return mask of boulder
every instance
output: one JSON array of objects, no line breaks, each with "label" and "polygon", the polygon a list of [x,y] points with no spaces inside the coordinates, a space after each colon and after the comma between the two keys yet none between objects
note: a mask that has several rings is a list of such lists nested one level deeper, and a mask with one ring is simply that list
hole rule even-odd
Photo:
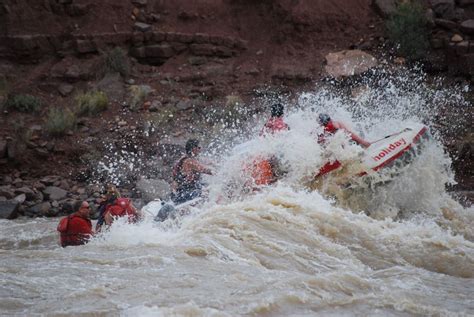
[{"label": "boulder", "polygon": [[191,52],[195,55],[202,56],[213,56],[215,53],[215,46],[211,44],[194,44],[190,45],[190,47]]},{"label": "boulder", "polygon": [[462,31],[463,31],[468,34],[474,34],[474,19],[471,19],[469,20],[464,21],[461,23],[461,27]]},{"label": "boulder", "polygon": [[59,176],[51,175],[50,176],[46,176],[41,179],[40,182],[47,186],[51,186],[52,185],[59,180],[60,180],[60,178]]},{"label": "boulder", "polygon": [[67,194],[67,191],[58,187],[54,186],[48,186],[43,190],[43,194],[51,200],[60,200],[66,198]]},{"label": "boulder", "polygon": [[59,93],[64,97],[69,95],[70,94],[71,94],[74,89],[74,86],[67,84],[60,84],[58,88]]},{"label": "boulder", "polygon": [[134,29],[141,32],[146,32],[150,30],[151,30],[152,26],[149,24],[144,23],[140,22],[136,22],[134,25]]},{"label": "boulder", "polygon": [[432,9],[437,17],[444,19],[450,20],[454,18],[455,16],[455,4],[454,0],[430,0],[430,4]]},{"label": "boulder", "polygon": [[13,180],[11,176],[7,175],[3,175],[2,180],[2,181],[4,184],[8,184],[12,183]]},{"label": "boulder", "polygon": [[172,57],[174,55],[174,51],[172,47],[170,45],[166,44],[159,44],[155,45],[145,46],[145,53],[147,57],[151,57],[166,58]]},{"label": "boulder", "polygon": [[27,210],[31,213],[31,214],[39,216],[43,216],[48,215],[51,208],[51,204],[48,202],[44,202],[34,205]]},{"label": "boulder", "polygon": [[463,40],[462,36],[458,34],[454,34],[451,39],[451,43],[452,42],[458,43],[463,41]]},{"label": "boulder", "polygon": [[60,212],[64,214],[70,214],[78,210],[81,203],[81,201],[72,199],[69,199],[59,202],[60,208]]},{"label": "boulder", "polygon": [[25,194],[27,200],[34,200],[36,196],[35,192],[31,189],[27,187],[19,187],[21,188],[16,188],[14,192],[15,192],[15,195],[18,195]]},{"label": "boulder", "polygon": [[325,70],[329,76],[336,78],[345,77],[361,74],[370,69],[377,66],[378,62],[376,58],[369,54],[359,50],[345,50],[340,52],[330,53],[326,57],[327,66],[325,66]]},{"label": "boulder", "polygon": [[8,186],[0,186],[0,196],[6,197],[8,199],[12,199],[15,195],[14,191]]},{"label": "boulder", "polygon": [[15,219],[18,215],[18,209],[20,205],[21,204],[17,201],[12,200],[14,201],[0,201],[0,219]]},{"label": "boulder", "polygon": [[459,6],[463,7],[467,6],[474,5],[474,0],[458,0]]},{"label": "boulder", "polygon": [[141,193],[144,200],[147,202],[157,198],[164,200],[168,196],[171,191],[171,187],[166,181],[159,179],[148,179],[142,178],[137,182],[136,187]]},{"label": "boulder", "polygon": [[374,0],[374,4],[379,13],[384,17],[388,17],[394,13],[395,13],[397,6],[397,0]]},{"label": "boulder", "polygon": [[12,200],[19,202],[20,204],[24,203],[26,199],[26,195],[25,194],[21,194],[17,196]]},{"label": "boulder", "polygon": [[434,21],[435,25],[446,29],[449,30],[454,30],[458,28],[458,24],[455,22],[449,20],[441,19],[434,19]]}]

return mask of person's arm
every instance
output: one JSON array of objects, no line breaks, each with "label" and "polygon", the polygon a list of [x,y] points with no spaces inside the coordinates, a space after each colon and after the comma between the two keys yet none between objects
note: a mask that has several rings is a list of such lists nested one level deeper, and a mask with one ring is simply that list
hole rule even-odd
[{"label": "person's arm", "polygon": [[109,213],[111,212],[106,211],[104,215],[104,221],[107,226],[110,226],[111,225],[113,221],[113,216]]},{"label": "person's arm", "polygon": [[212,175],[212,170],[206,166],[193,159],[194,160],[187,160],[186,165],[187,165],[186,168],[188,168],[194,172],[208,174],[208,175]]},{"label": "person's arm", "polygon": [[342,129],[348,133],[353,141],[354,141],[365,148],[369,147],[371,144],[371,143],[365,140],[349,129],[342,123],[340,122],[334,122],[334,126],[339,129]]}]

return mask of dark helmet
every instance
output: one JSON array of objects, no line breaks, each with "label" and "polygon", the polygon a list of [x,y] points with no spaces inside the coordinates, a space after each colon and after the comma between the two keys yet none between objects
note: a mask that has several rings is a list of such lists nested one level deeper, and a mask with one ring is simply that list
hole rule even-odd
[{"label": "dark helmet", "polygon": [[320,114],[319,115],[319,121],[321,125],[326,126],[331,120],[330,116],[328,114],[322,113]]},{"label": "dark helmet", "polygon": [[199,141],[195,139],[190,139],[186,142],[185,149],[186,153],[189,155],[191,155],[194,148],[199,148]]},{"label": "dark helmet", "polygon": [[279,117],[283,116],[284,112],[284,106],[280,103],[276,103],[271,106],[271,116],[274,117]]}]

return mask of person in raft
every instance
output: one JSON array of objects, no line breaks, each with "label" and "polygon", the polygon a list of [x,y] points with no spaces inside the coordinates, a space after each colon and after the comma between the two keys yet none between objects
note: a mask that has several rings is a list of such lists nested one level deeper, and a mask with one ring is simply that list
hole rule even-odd
[{"label": "person in raft", "polygon": [[90,218],[90,207],[88,201],[83,201],[78,211],[68,216],[61,219],[58,225],[57,229],[60,234],[60,243],[61,247],[82,245],[87,243],[93,234],[92,228],[92,224]]},{"label": "person in raft", "polygon": [[113,202],[107,205],[104,212],[104,223],[108,226],[112,225],[115,219],[125,217],[127,217],[129,223],[135,223],[141,220],[143,216],[133,205],[130,199],[122,197],[117,197]]},{"label": "person in raft", "polygon": [[[323,144],[329,136],[334,135],[338,130],[342,130],[346,132],[354,142],[365,148],[369,147],[371,143],[365,140],[352,131],[348,128],[341,122],[332,120],[329,115],[322,113],[319,116],[319,124],[324,128],[324,132],[318,135],[318,143]],[[326,174],[340,167],[341,163],[337,160],[332,162],[328,162],[322,166],[316,175],[316,177]]]},{"label": "person in raft", "polygon": [[[277,181],[284,173],[279,163],[278,159],[274,154],[268,158],[257,157],[249,163],[245,165],[244,170],[250,174],[251,181],[247,182],[245,186],[253,191],[258,190],[258,187],[269,185]],[[284,115],[284,106],[280,103],[271,104],[271,116],[265,124],[260,132],[260,136],[273,135],[278,132],[283,131],[289,131],[289,126],[284,121],[283,117]]]},{"label": "person in raft", "polygon": [[185,155],[178,160],[173,169],[173,188],[172,199],[175,204],[180,204],[198,197],[202,196],[202,188],[201,175],[204,174],[212,175],[211,169],[198,161],[197,157],[201,151],[201,147],[199,145],[199,141],[195,139],[189,139],[185,146]]},{"label": "person in raft", "polygon": [[119,191],[114,185],[110,184],[107,187],[107,191],[105,195],[100,203],[98,209],[99,215],[98,220],[96,226],[96,232],[100,232],[101,229],[105,222],[104,215],[105,217],[105,212],[108,206],[113,205],[116,199],[121,197]]},{"label": "person in raft", "polygon": [[332,120],[329,115],[324,113],[320,113],[319,116],[319,121],[320,125],[324,128],[324,133],[318,136],[318,143],[324,143],[326,138],[327,137],[335,134],[338,130],[342,130],[346,132],[351,138],[355,142],[365,148],[369,147],[371,143],[365,140],[352,131],[348,128],[341,122]]},{"label": "person in raft", "polygon": [[284,131],[289,130],[289,126],[285,123],[283,119],[284,111],[284,106],[280,103],[276,103],[271,106],[271,116],[265,124],[262,129],[260,133],[260,135],[271,134],[273,134],[280,131]]}]

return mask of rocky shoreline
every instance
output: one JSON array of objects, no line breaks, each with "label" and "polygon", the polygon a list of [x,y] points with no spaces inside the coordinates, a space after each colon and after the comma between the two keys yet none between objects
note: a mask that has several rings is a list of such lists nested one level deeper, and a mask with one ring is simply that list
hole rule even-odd
[{"label": "rocky shoreline", "polygon": [[[35,111],[4,109],[0,121],[0,218],[11,218],[17,215],[32,217],[65,215],[72,212],[81,200],[90,201],[93,210],[100,200],[102,188],[91,183],[104,184],[111,180],[98,172],[97,166],[114,153],[127,153],[122,160],[142,158],[140,174],[135,170],[124,171],[121,187],[124,195],[137,199],[138,205],[155,197],[166,197],[169,187],[171,165],[181,153],[186,138],[196,135],[202,136],[217,129],[213,122],[244,120],[265,110],[266,103],[254,101],[269,93],[294,96],[324,79],[338,80],[366,72],[381,64],[391,69],[410,64],[405,58],[386,58],[392,50],[385,35],[385,20],[394,14],[398,2],[394,0],[339,0],[323,3],[309,1],[294,3],[280,1],[250,4],[238,1],[226,4],[216,1],[201,3],[141,0],[137,1],[49,1],[32,4],[6,0],[0,9],[0,60],[0,106],[12,96],[30,94],[39,105]],[[465,96],[472,103],[474,8],[474,2],[466,0],[431,0],[422,2],[430,28],[430,49],[424,61],[424,70],[432,77],[447,77],[451,83],[472,88]],[[458,112],[451,103],[445,112],[452,113],[452,122],[440,122],[445,145],[454,159],[454,167],[460,184],[450,189],[472,198],[473,168],[472,111]],[[76,109],[78,96],[101,92],[108,98],[104,109],[78,114],[73,124],[60,135],[52,135],[47,122],[51,109]],[[349,94],[357,95],[364,85],[348,85]],[[236,112],[235,105],[246,106],[246,114]],[[457,130],[450,127],[460,122]],[[95,23],[98,16],[102,23]],[[114,66],[112,72],[105,69]]]}]

